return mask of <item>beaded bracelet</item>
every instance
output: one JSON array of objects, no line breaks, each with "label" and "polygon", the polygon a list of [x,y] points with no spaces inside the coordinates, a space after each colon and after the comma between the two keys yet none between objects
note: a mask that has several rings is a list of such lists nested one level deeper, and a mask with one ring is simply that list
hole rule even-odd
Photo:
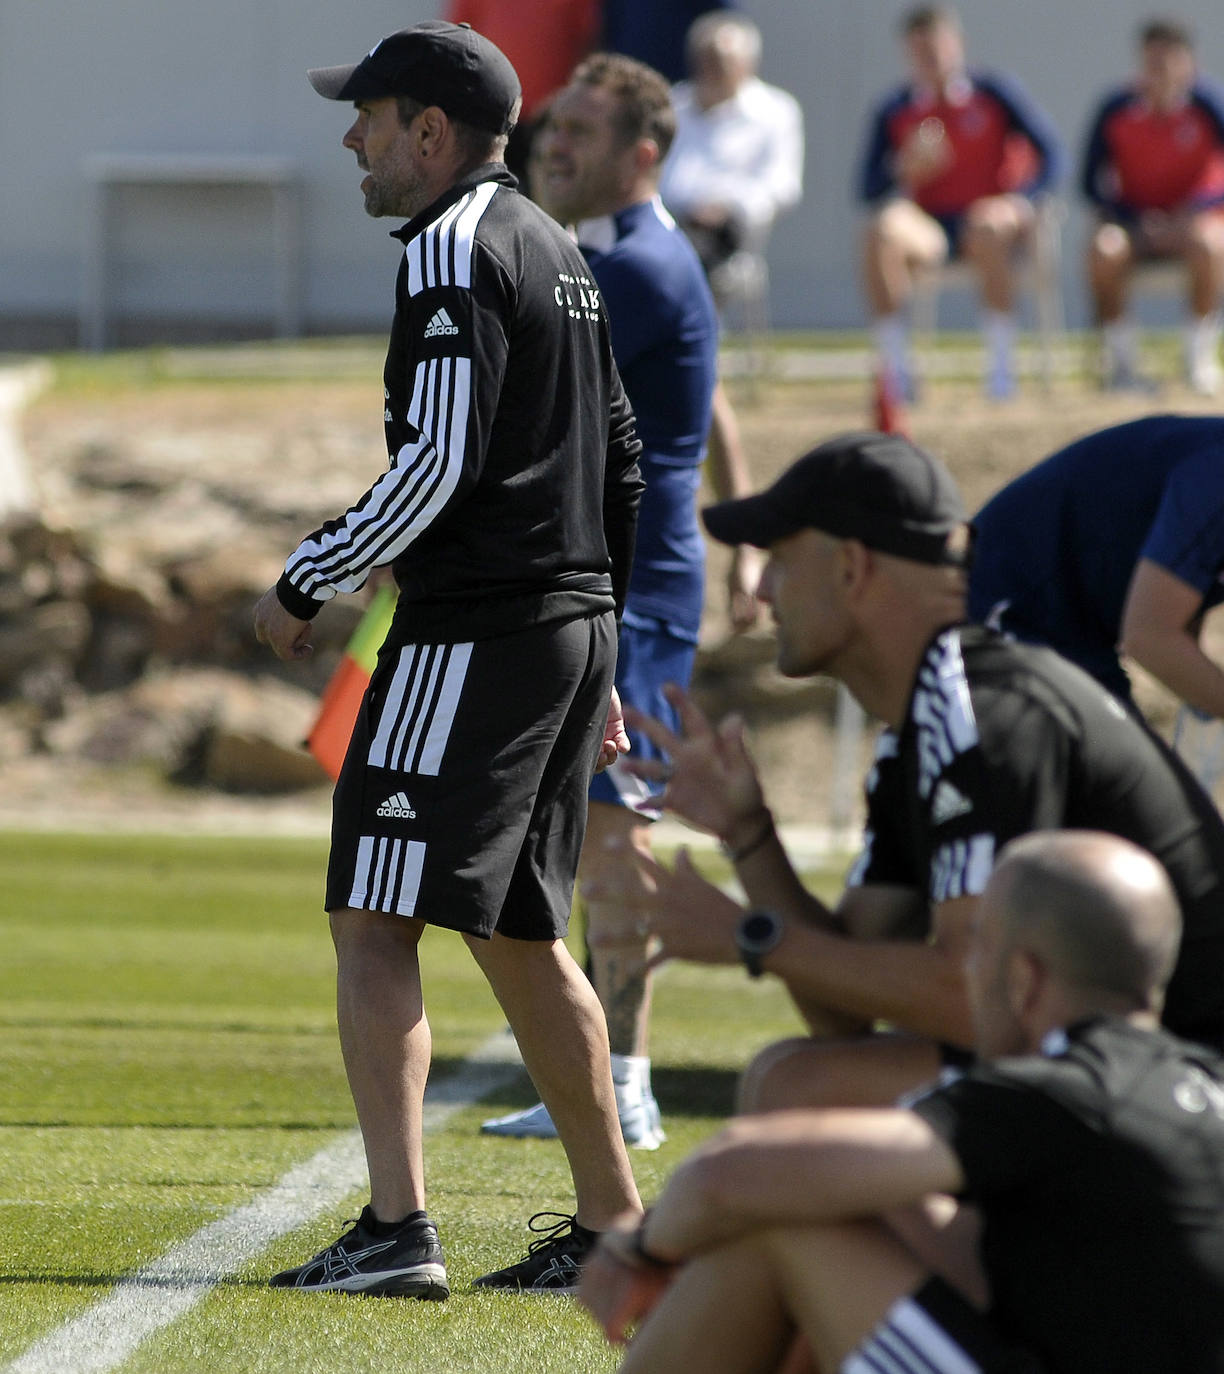
[{"label": "beaded bracelet", "polygon": [[761,848],[774,833],[774,818],[768,808],[762,808],[764,813],[764,823],[760,831],[736,850],[725,844],[721,846],[724,853],[732,863],[737,864]]}]

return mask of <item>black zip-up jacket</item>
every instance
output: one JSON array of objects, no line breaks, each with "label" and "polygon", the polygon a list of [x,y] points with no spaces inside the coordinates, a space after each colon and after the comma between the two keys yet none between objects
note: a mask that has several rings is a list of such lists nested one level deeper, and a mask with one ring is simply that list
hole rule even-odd
[{"label": "black zip-up jacket", "polygon": [[398,639],[483,639],[535,623],[624,608],[641,487],[633,416],[612,359],[607,317],[582,255],[561,228],[514,188],[514,178],[499,164],[489,164],[462,179],[393,236],[405,244],[396,285],[396,308],[384,375],[388,469],[347,513],[306,537],[289,559],[276,591],[286,611],[308,620],[336,593],[358,590],[375,566],[391,563],[400,591],[395,630]]}]

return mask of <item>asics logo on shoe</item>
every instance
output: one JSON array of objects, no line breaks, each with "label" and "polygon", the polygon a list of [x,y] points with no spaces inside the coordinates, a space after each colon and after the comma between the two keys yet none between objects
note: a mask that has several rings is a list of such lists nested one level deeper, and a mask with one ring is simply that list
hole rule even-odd
[{"label": "asics logo on shoe", "polygon": [[541,1271],[530,1285],[535,1288],[548,1289],[570,1288],[576,1285],[580,1276],[580,1267],[571,1257],[552,1257],[547,1268]]},{"label": "asics logo on shoe", "polygon": [[406,795],[401,791],[385,800],[377,810],[376,815],[383,818],[410,819],[415,819],[417,814]]},{"label": "asics logo on shoe", "polygon": [[439,309],[431,319],[425,329],[423,337],[427,339],[439,336],[453,336],[458,335],[460,331],[451,319],[445,309]]},{"label": "asics logo on shoe", "polygon": [[361,1268],[361,1262],[394,1248],[396,1241],[391,1238],[354,1251],[344,1251],[337,1245],[317,1256],[314,1264],[304,1266],[297,1280],[297,1286],[316,1286],[320,1283],[367,1276],[370,1272]]}]

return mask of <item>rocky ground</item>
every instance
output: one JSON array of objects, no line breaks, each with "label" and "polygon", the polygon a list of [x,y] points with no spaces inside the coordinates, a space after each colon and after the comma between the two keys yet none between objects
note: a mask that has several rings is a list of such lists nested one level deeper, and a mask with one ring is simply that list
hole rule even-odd
[{"label": "rocky ground", "polygon": [[[299,536],[362,492],[383,465],[376,344],[296,354],[250,350],[164,354],[143,374],[121,372],[102,383],[90,372],[74,368],[25,407],[18,424],[35,509],[0,525],[0,825],[147,826],[322,833],[330,787],[301,744],[323,688],[361,611],[361,598],[340,598],[318,619],[316,656],[306,667],[281,665],[252,640],[249,611]],[[772,670],[772,636],[766,624],[745,636],[729,636],[721,591],[724,552],[715,546],[696,689],[709,710],[743,710],[777,810],[785,823],[821,826],[854,821],[867,731],[853,756],[839,751],[836,695],[828,683],[788,683]],[[1103,396],[1067,381],[1048,397],[1035,388],[1006,407],[984,404],[973,383],[939,381],[909,418],[912,434],[947,460],[974,508],[1010,476],[1074,436],[1150,409],[1152,401]],[[735,391],[745,444],[755,476],[764,483],[797,454],[828,434],[868,423],[869,398],[862,382],[775,381]],[[1172,702],[1145,682],[1143,700],[1165,727],[1172,720]],[[1175,390],[1160,401],[1171,409],[1202,409],[1188,395]]]}]

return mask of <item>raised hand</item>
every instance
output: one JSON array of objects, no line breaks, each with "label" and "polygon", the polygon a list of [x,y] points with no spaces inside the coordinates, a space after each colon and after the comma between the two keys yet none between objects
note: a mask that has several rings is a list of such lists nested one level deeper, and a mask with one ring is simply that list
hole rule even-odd
[{"label": "raised hand", "polygon": [[765,812],[765,803],[760,781],[746,742],[744,720],[734,714],[715,727],[686,692],[670,683],[664,693],[677,712],[681,728],[678,734],[662,722],[627,706],[625,720],[668,756],[669,764],[656,760],[627,761],[625,766],[637,775],[665,783],[665,790],[653,801],[698,828],[727,840]]},{"label": "raised hand", "polygon": [[674,957],[694,962],[735,964],[739,957],[734,935],[744,909],[696,870],[686,849],[679,849],[674,868],[669,868],[652,856],[634,849],[618,836],[607,847],[619,849],[623,863],[606,865],[601,879],[582,884],[582,897],[618,906],[638,939],[651,939],[650,956],[644,967],[652,968]]}]

